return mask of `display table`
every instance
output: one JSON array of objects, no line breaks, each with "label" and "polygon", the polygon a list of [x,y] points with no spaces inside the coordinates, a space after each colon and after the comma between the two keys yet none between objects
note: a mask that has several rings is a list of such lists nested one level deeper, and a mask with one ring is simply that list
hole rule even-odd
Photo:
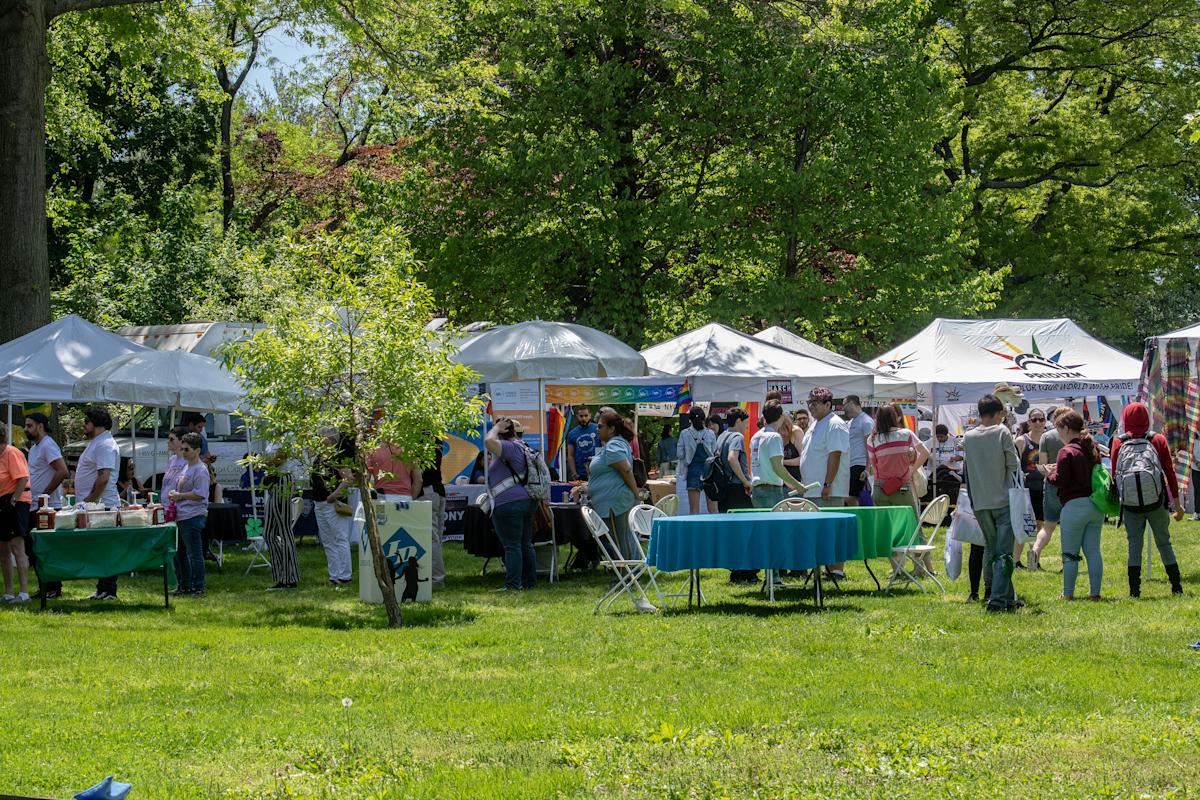
[{"label": "display table", "polygon": [[[662,571],[694,570],[713,568],[736,570],[808,570],[848,560],[858,547],[857,522],[852,515],[829,512],[791,512],[731,515],[713,514],[678,517],[662,517],[654,520],[646,563]],[[817,605],[824,604],[818,570],[818,579],[815,585]],[[773,583],[768,581],[769,588],[773,600]]]},{"label": "display table", "polygon": [[[169,608],[169,588],[176,584],[173,561],[176,550],[176,527],[173,522],[161,526],[122,528],[94,528],[75,530],[31,531],[37,562],[36,572],[40,583],[84,579],[98,579],[129,572],[163,569],[164,603]],[[43,595],[42,608],[47,605]]]},{"label": "display table", "polygon": [[[580,505],[572,503],[554,503],[550,505],[553,520],[555,543],[572,545],[577,554],[571,562],[588,567],[599,562],[598,550],[584,521]],[[504,553],[503,546],[496,534],[489,515],[484,514],[477,506],[472,505],[465,510],[463,522],[463,539],[464,549],[468,554],[485,559],[503,558]]]}]

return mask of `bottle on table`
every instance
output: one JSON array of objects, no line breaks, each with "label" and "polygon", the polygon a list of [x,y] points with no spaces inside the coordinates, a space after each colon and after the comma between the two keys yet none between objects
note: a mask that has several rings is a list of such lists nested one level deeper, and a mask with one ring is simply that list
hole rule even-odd
[{"label": "bottle on table", "polygon": [[34,526],[36,530],[55,530],[55,518],[57,514],[56,510],[51,507],[49,503],[50,499],[49,495],[44,494],[39,496],[38,500],[39,504],[38,508],[34,515]]}]

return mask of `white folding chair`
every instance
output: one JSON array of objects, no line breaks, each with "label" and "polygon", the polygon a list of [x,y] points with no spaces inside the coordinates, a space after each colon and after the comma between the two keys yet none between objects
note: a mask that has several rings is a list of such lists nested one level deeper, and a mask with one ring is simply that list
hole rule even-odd
[{"label": "white folding chair", "polygon": [[[929,577],[944,594],[946,590],[925,562],[926,557],[932,557],[936,538],[942,527],[950,502],[948,495],[941,495],[929,503],[917,521],[915,528],[907,543],[892,549],[893,573],[886,588],[890,590],[894,585],[912,583],[925,592],[925,588],[921,583],[917,576]],[[934,529],[927,542],[921,543],[921,534],[925,523],[933,524]],[[907,569],[905,565],[906,560],[911,561],[912,570]]]},{"label": "white folding chair", "polygon": [[[585,506],[581,508],[585,523],[598,547],[601,565],[613,572],[616,582],[606,593],[596,605],[593,613],[598,613],[612,604],[622,594],[628,594],[639,612],[653,612],[657,610],[650,602],[640,583],[641,576],[647,572],[644,554],[640,560],[623,556],[606,524],[592,508]],[[634,542],[640,554],[641,548],[635,535]]]},{"label": "white folding chair", "polygon": [[809,499],[801,497],[788,497],[776,504],[771,510],[773,512],[818,512],[822,509]]},{"label": "white folding chair", "polygon": [[653,520],[658,517],[668,516],[664,511],[654,506],[641,504],[632,508],[628,514],[630,528],[640,541],[649,541],[652,527]]},{"label": "white folding chair", "polygon": [[259,567],[271,568],[271,564],[266,554],[268,549],[264,537],[260,536],[247,538],[245,549],[251,552],[251,560],[245,573],[249,575],[252,569]]},{"label": "white folding chair", "polygon": [[668,516],[675,516],[678,514],[679,502],[679,496],[673,493],[662,498],[655,504],[655,507],[661,510]]}]

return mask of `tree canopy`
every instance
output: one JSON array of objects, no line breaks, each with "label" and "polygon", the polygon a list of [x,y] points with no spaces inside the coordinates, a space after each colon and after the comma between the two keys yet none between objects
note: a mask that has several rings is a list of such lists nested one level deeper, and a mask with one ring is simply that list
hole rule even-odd
[{"label": "tree canopy", "polygon": [[[640,347],[712,319],[750,330],[778,323],[851,355],[872,356],[939,316],[1070,316],[1102,338],[1134,351],[1144,336],[1193,320],[1199,311],[1196,125],[1200,9],[1186,0],[1042,0],[1027,3],[876,0],[855,4],[660,0],[491,2],[383,0],[236,1],[205,7],[160,3],[60,15],[48,26],[45,141],[50,286],[54,313],[72,310],[108,324],[172,322],[203,315],[266,316],[273,304],[247,276],[302,238],[397,225],[413,248],[415,276],[430,288],[436,312],[460,321],[566,318],[597,326]],[[292,68],[271,64],[268,30],[311,42],[315,53]],[[246,89],[250,68],[274,74],[270,92]]]}]

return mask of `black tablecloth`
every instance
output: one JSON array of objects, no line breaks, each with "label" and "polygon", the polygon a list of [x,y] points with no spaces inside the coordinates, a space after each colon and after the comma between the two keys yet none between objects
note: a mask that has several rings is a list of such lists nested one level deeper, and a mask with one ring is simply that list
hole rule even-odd
[{"label": "black tablecloth", "polygon": [[208,507],[207,518],[204,534],[205,540],[240,541],[246,539],[246,529],[241,507],[235,503],[210,503]]},{"label": "black tablecloth", "polygon": [[[571,544],[579,554],[573,563],[577,563],[582,567],[590,566],[598,561],[598,550],[586,526],[579,506],[553,504],[551,508],[554,521],[555,539],[558,544]],[[469,554],[483,558],[497,558],[503,556],[503,546],[495,533],[490,517],[486,515],[475,505],[471,505],[465,511],[463,523],[463,536],[464,550]]]}]

